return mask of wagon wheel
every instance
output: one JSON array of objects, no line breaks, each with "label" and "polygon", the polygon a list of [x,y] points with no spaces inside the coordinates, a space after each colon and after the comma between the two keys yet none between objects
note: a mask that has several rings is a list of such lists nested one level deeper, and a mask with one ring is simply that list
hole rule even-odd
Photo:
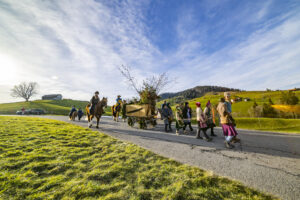
[{"label": "wagon wheel", "polygon": [[133,127],[135,123],[135,121],[132,117],[128,117],[128,120],[127,121],[129,126]]},{"label": "wagon wheel", "polygon": [[139,122],[139,128],[142,129],[146,129],[147,127],[146,121],[145,118],[140,118],[138,122]]}]

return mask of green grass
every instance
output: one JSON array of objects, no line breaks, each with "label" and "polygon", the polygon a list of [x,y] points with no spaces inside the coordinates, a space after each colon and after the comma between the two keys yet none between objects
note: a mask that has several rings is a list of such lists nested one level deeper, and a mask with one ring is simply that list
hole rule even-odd
[{"label": "green grass", "polygon": [[195,167],[181,164],[177,162],[157,155],[135,145],[114,139],[102,133],[66,123],[48,119],[16,117],[0,117],[0,198],[5,199],[109,199],[196,199],[272,199],[275,198],[249,188],[235,181],[220,177]]},{"label": "green grass", "polygon": [[[26,102],[7,103],[1,104],[0,105],[0,114],[16,114],[16,110],[20,110],[24,107],[26,109],[32,109],[36,108],[45,110],[46,114],[63,115],[68,115],[70,111],[72,106],[75,105],[76,109],[81,108],[85,111],[85,106],[89,103],[86,101],[81,101],[75,100],[65,99],[63,100],[38,100]],[[110,114],[110,107],[106,108],[107,114]]]},{"label": "green grass", "polygon": [[288,133],[296,133],[300,134],[300,119],[288,119],[268,118],[236,118],[237,126],[237,128],[248,129],[254,130],[269,131],[279,132]]}]

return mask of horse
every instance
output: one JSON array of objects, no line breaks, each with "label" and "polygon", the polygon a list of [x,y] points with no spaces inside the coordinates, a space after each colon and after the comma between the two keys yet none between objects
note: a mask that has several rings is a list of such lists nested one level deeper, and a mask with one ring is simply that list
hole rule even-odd
[{"label": "horse", "polygon": [[120,111],[121,113],[122,106],[123,105],[119,104],[115,106],[114,106],[113,110],[113,114],[112,112],[114,119],[114,121],[118,122]]},{"label": "horse", "polygon": [[70,119],[70,120],[75,121],[76,116],[77,118],[78,112],[76,111],[74,111],[71,116]]},{"label": "horse", "polygon": [[92,113],[90,113],[89,107],[90,107],[88,104],[86,108],[88,120],[88,127],[91,128],[93,123],[93,121],[92,121],[95,116],[97,120],[97,124],[96,128],[99,128],[99,123],[100,119],[104,112],[103,108],[106,107],[107,107],[107,98],[103,97],[101,101],[99,101],[95,107],[94,112]]}]

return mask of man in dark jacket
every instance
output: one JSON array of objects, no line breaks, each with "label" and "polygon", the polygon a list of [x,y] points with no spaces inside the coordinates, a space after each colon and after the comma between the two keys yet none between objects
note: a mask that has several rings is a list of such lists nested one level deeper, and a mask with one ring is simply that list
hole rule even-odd
[{"label": "man in dark jacket", "polygon": [[162,110],[161,113],[162,118],[164,122],[165,128],[165,132],[168,132],[169,123],[170,123],[171,114],[170,110],[167,105],[165,105]]},{"label": "man in dark jacket", "polygon": [[189,127],[191,132],[192,130],[193,132],[193,129],[191,125],[192,111],[193,110],[189,107],[189,103],[187,102],[185,102],[185,105],[182,111],[183,118],[184,122],[184,126],[183,129],[185,134],[187,133],[186,130],[185,131],[187,124]]},{"label": "man in dark jacket", "polygon": [[90,101],[91,105],[90,110],[90,114],[93,115],[94,115],[95,108],[99,101],[100,101],[99,96],[99,92],[97,91],[96,90],[95,94]]},{"label": "man in dark jacket", "polygon": [[78,120],[80,121],[83,115],[83,112],[81,108],[79,108],[78,111]]},{"label": "man in dark jacket", "polygon": [[73,113],[76,111],[77,111],[75,107],[75,105],[73,105],[69,114],[70,119],[71,118]]}]

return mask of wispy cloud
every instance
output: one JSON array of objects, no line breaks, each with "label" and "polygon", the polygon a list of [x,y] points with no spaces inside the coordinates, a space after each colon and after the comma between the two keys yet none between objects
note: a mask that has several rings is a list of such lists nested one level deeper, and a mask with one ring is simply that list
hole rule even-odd
[{"label": "wispy cloud", "polygon": [[[1,0],[0,5],[0,75],[6,74],[0,81],[0,102],[13,101],[9,94],[9,90],[13,85],[23,81],[37,81],[40,85],[40,95],[48,93],[61,93],[68,98],[88,100],[95,90],[100,90],[101,96],[108,96],[112,104],[116,95],[121,94],[125,97],[137,96],[126,84],[116,68],[122,64],[132,66],[133,73],[137,76],[139,81],[149,75],[166,71],[173,77],[177,77],[177,84],[166,88],[170,91],[176,91],[197,85],[220,85],[245,89],[288,88],[300,85],[300,59],[300,24],[299,5],[296,1],[291,1],[284,11],[274,7],[279,1],[271,1],[240,4],[232,9],[230,1],[204,1],[196,5],[178,5],[177,17],[173,19],[169,31],[173,31],[175,36],[172,41],[176,41],[167,51],[154,41],[152,35],[152,28],[148,22],[152,20],[146,17],[151,7],[149,1],[107,1],[79,0],[71,1],[65,0],[59,1]],[[155,37],[167,34],[162,32]],[[162,24],[168,25],[170,21],[166,21]]]}]

